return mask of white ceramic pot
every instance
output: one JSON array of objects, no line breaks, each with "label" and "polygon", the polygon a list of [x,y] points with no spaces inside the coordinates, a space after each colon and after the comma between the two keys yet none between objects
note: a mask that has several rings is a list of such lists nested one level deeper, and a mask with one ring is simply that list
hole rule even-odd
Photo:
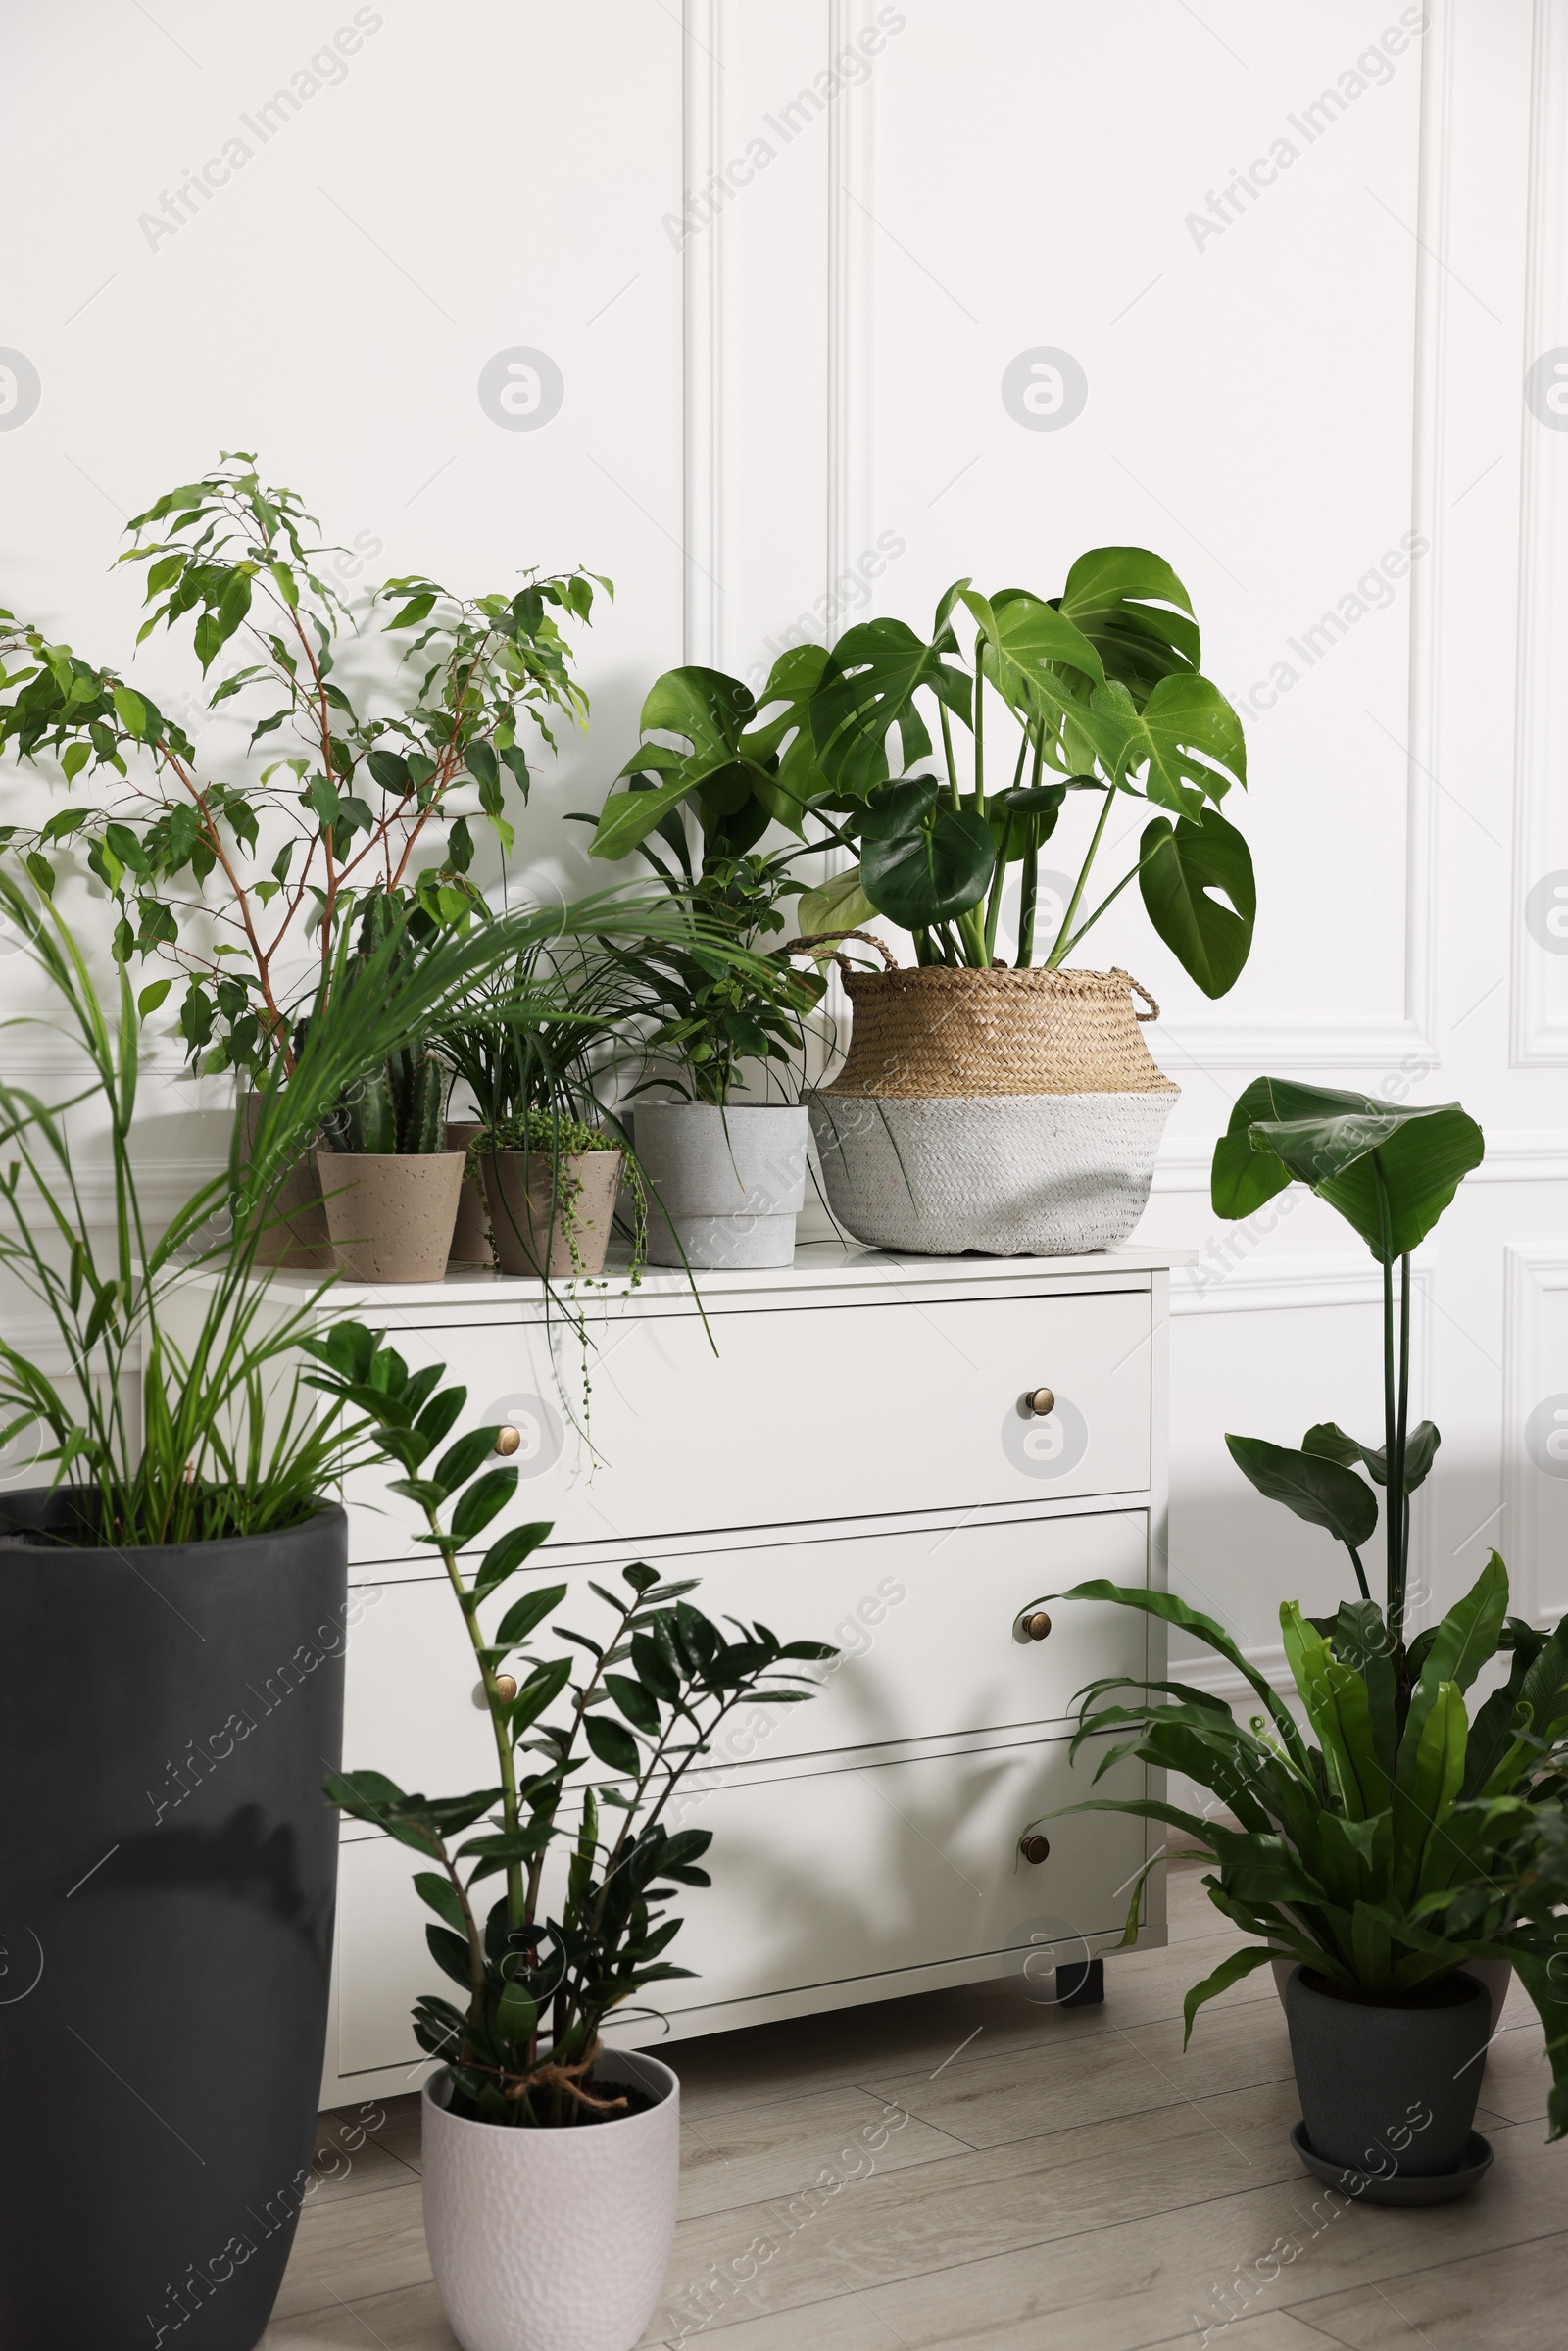
[{"label": "white ceramic pot", "polygon": [[641,1103],[633,1111],[636,1153],[649,1189],[649,1262],[689,1265],[704,1268],[789,1266],[794,1257],[796,1219],[804,1201],[809,1123],[806,1107],[739,1104],[723,1108],[693,1102]]},{"label": "white ceramic pot", "polygon": [[460,2120],[447,2111],[451,2078],[443,2071],[427,2082],[421,2103],[424,2226],[434,2278],[445,2312],[463,2351],[633,2351],[654,2312],[666,2271],[674,2230],[679,2172],[679,2083],[669,2067],[640,2052],[607,2049],[596,2065],[595,2084],[633,2084],[660,2101],[641,2114],[567,2130],[524,2130]]}]

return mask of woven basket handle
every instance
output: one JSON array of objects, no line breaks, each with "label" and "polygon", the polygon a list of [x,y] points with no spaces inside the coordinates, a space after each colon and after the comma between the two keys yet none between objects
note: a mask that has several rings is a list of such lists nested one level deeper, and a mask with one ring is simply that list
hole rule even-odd
[{"label": "woven basket handle", "polygon": [[[900,967],[896,958],[883,940],[862,930],[849,929],[805,935],[789,942],[783,953],[789,955],[836,940],[858,940],[875,949],[880,955],[888,971],[897,971]],[[835,953],[832,958],[841,972],[849,972],[856,968],[842,953]]]},{"label": "woven basket handle", "polygon": [[1141,1022],[1160,1019],[1159,1005],[1149,991],[1127,973],[1122,975],[1127,978],[1130,989],[1143,999],[1150,1008],[1147,1012],[1135,1010],[1135,1019]]}]

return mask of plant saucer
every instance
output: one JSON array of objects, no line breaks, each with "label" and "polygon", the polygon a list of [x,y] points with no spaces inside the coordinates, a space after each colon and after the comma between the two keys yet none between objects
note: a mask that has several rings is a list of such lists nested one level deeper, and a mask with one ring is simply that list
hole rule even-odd
[{"label": "plant saucer", "polygon": [[1310,2173],[1350,2199],[1378,2205],[1413,2207],[1435,2205],[1454,2200],[1470,2191],[1494,2162],[1494,2147],[1486,2137],[1472,2130],[1460,2165],[1450,2172],[1423,2175],[1394,2175],[1384,2178],[1344,2166],[1317,2154],[1307,2141],[1304,2122],[1298,2122],[1289,2133],[1292,2146]]}]

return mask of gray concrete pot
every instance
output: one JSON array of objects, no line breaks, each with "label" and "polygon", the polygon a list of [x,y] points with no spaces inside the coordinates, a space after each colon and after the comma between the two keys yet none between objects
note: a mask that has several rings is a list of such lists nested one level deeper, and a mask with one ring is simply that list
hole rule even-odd
[{"label": "gray concrete pot", "polygon": [[430,1153],[374,1153],[318,1151],[316,1155],[330,1235],[339,1267],[353,1278],[373,1283],[440,1282],[446,1274],[466,1161],[461,1151]]},{"label": "gray concrete pot", "polygon": [[[1400,2179],[1428,2179],[1461,2172],[1479,2097],[1483,2053],[1490,2033],[1491,2011],[1486,1986],[1457,1973],[1432,1989],[1441,1996],[1433,2003],[1378,2002],[1337,1997],[1326,1988],[1326,1980],[1297,1966],[1286,1987],[1286,2013],[1306,2138],[1318,2158],[1353,2170],[1383,2168],[1391,2156]],[[1472,2182],[1466,2172],[1455,2192]]]},{"label": "gray concrete pot", "polygon": [[805,1106],[732,1105],[724,1109],[692,1102],[641,1102],[633,1114],[636,1154],[649,1190],[649,1262],[711,1269],[786,1266],[793,1262],[797,1217],[804,1200],[810,1116]]},{"label": "gray concrete pot", "polygon": [[497,1257],[503,1274],[544,1276],[552,1280],[597,1277],[603,1269],[611,1238],[623,1152],[608,1149],[564,1155],[557,1171],[547,1151],[505,1151],[483,1155],[481,1165]]},{"label": "gray concrete pot", "polygon": [[[450,1255],[452,1263],[492,1266],[496,1260],[489,1237],[488,1210],[480,1176],[466,1176],[462,1185]],[[481,1132],[481,1123],[474,1121],[448,1121],[444,1132],[447,1150],[466,1152],[475,1137]]]}]

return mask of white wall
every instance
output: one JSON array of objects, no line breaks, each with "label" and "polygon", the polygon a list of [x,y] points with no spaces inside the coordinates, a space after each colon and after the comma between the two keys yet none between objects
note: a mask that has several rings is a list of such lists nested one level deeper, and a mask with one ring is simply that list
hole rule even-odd
[{"label": "white wall", "polygon": [[[596,802],[626,752],[647,681],[682,655],[751,673],[787,633],[885,611],[921,622],[955,574],[1053,591],[1082,547],[1128,540],[1166,553],[1194,591],[1210,669],[1248,716],[1260,923],[1250,967],[1220,1005],[1199,997],[1131,907],[1092,944],[1149,983],[1166,1010],[1151,1041],[1182,1088],[1144,1235],[1200,1252],[1176,1288],[1172,1576],[1266,1655],[1283,1592],[1324,1604],[1340,1587],[1336,1552],[1245,1489],[1220,1444],[1227,1426],[1294,1442],[1316,1416],[1377,1425],[1373,1267],[1312,1200],[1237,1234],[1207,1208],[1206,1156],[1241,1085],[1263,1069],[1468,1105],[1488,1130],[1489,1160],[1423,1255],[1416,1401],[1446,1432],[1419,1557],[1442,1598],[1499,1543],[1532,1613],[1568,1608],[1568,1485],[1531,1458],[1530,1414],[1568,1386],[1568,945],[1525,910],[1568,862],[1558,570],[1568,562],[1568,414],[1523,397],[1527,369],[1567,341],[1568,0],[1437,0],[1424,30],[1395,1],[1124,0],[1089,11],[1058,0],[602,0],[592,9],[376,0],[347,70],[263,143],[245,124],[356,13],[293,0],[261,9],[13,5],[3,121],[14,205],[1,339],[38,369],[37,413],[0,438],[0,595],[88,651],[124,658],[135,627],[125,576],[105,577],[122,515],[227,446],[256,447],[379,572],[420,565],[469,588],[573,561],[613,575],[618,599],[583,646],[595,722],[537,794],[521,862],[569,885],[582,872],[563,812]],[[484,363],[517,344],[550,353],[565,382],[561,412],[540,431],[499,430],[475,392]],[[1070,354],[1087,386],[1083,409],[1061,429],[1026,430],[1003,401],[1008,364],[1041,347]],[[164,194],[237,135],[253,152],[175,233],[148,226]],[[1258,159],[1257,188],[1217,227],[1209,203]],[[162,645],[139,659],[162,701],[175,664]],[[1359,581],[1411,543],[1421,551],[1392,585]]]}]

